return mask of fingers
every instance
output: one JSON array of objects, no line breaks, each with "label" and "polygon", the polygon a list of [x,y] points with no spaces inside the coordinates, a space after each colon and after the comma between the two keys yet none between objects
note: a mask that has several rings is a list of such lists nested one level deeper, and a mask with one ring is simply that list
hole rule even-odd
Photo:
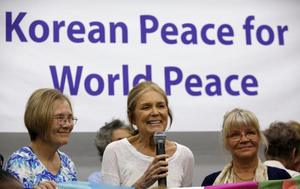
[{"label": "fingers", "polygon": [[151,174],[152,179],[156,180],[160,178],[166,177],[168,173],[168,162],[166,160],[169,156],[165,154],[161,155],[157,155],[152,162],[149,168],[150,176]]},{"label": "fingers", "polygon": [[163,154],[155,156],[154,160],[153,161],[153,162],[157,162],[163,160],[165,161],[168,157],[169,159],[169,155],[165,154]]},{"label": "fingers", "polygon": [[154,164],[152,164],[151,169],[150,167],[152,173],[155,174],[161,173],[163,172],[167,172],[168,170],[168,162],[164,161],[166,160],[162,160],[160,161],[159,161]]},{"label": "fingers", "polygon": [[135,188],[139,189],[140,188],[147,188],[151,186],[153,184],[159,179],[162,178],[167,177],[168,173],[168,162],[165,160],[170,157],[169,156],[165,154],[161,155],[156,155],[146,171],[140,179],[134,184]]},{"label": "fingers", "polygon": [[45,182],[41,182],[38,186],[34,187],[34,189],[57,189],[56,183],[53,181],[43,181]]},{"label": "fingers", "polygon": [[158,162],[156,165],[155,164],[151,170],[150,175],[151,175],[153,179],[157,180],[158,178],[162,178],[167,176],[168,174],[168,169],[167,165],[168,166],[167,162]]}]

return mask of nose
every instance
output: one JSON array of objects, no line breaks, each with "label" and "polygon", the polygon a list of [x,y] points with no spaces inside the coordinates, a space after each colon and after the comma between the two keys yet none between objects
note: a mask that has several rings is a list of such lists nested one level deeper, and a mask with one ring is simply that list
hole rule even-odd
[{"label": "nose", "polygon": [[151,113],[151,115],[158,115],[159,114],[159,110],[155,107],[153,107]]},{"label": "nose", "polygon": [[68,127],[73,125],[74,124],[72,119],[66,118],[65,119],[64,117],[62,126],[64,127]]},{"label": "nose", "polygon": [[243,131],[240,136],[240,141],[249,141],[249,139],[245,133]]}]

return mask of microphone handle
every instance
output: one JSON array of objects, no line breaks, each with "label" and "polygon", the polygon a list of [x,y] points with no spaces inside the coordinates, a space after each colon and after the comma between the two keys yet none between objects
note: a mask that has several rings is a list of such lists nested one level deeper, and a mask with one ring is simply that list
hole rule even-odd
[{"label": "microphone handle", "polygon": [[[165,143],[163,142],[158,142],[156,145],[156,154],[158,155],[165,154]],[[167,178],[165,177],[163,178],[158,179],[158,186],[167,186]]]},{"label": "microphone handle", "polygon": [[163,142],[158,142],[156,145],[156,155],[166,154],[165,153],[165,143]]}]

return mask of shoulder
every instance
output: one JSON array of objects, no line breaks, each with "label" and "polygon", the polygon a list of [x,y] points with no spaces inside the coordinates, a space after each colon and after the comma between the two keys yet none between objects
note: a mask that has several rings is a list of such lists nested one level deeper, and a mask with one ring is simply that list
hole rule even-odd
[{"label": "shoulder", "polygon": [[176,143],[178,153],[182,154],[191,158],[195,157],[194,156],[192,151],[187,147],[181,144]]},{"label": "shoulder", "polygon": [[118,149],[122,149],[126,147],[127,147],[127,149],[130,144],[127,139],[128,138],[124,138],[124,139],[119,140],[109,143],[105,149],[105,151],[108,150]]},{"label": "shoulder", "polygon": [[23,147],[19,149],[13,153],[11,154],[10,158],[16,157],[21,158],[29,159],[35,157],[35,155],[32,151],[30,147],[26,146],[24,147]]},{"label": "shoulder", "polygon": [[132,148],[130,144],[126,138],[116,141],[110,143],[110,145],[109,143],[105,149],[104,153],[103,158],[106,156],[110,156],[120,154],[120,155],[124,155],[128,154],[129,151],[131,151],[131,147]]},{"label": "shoulder", "polygon": [[62,162],[69,162],[67,163],[72,162],[71,158],[65,153],[59,150],[57,151],[59,155]]},{"label": "shoulder", "polygon": [[18,150],[11,154],[6,164],[6,168],[10,169],[8,168],[14,165],[18,167],[23,166],[29,163],[32,163],[32,161],[37,161],[37,157],[35,155],[29,147],[23,147],[19,149]]},{"label": "shoulder", "polygon": [[42,167],[39,161],[35,155],[29,147],[22,147],[12,154],[9,158],[6,164],[5,168],[7,172],[16,178],[26,187],[32,188],[32,185],[33,187],[35,181],[32,177],[32,176],[37,170],[41,170],[43,168]]},{"label": "shoulder", "polygon": [[213,185],[214,182],[216,178],[217,178],[221,171],[217,171],[219,172],[215,172],[205,177],[201,185],[202,186],[209,186]]},{"label": "shoulder", "polygon": [[279,168],[268,166],[267,165],[268,176],[269,180],[276,180],[287,179],[291,178],[291,177],[287,171]]},{"label": "shoulder", "polygon": [[68,175],[65,177],[69,177],[71,181],[72,180],[77,180],[77,174],[76,167],[74,163],[68,155],[63,152],[59,150],[58,149],[58,153],[60,157],[61,161],[61,171],[60,171],[64,178],[65,175]]},{"label": "shoulder", "polygon": [[60,157],[63,167],[75,167],[75,165],[71,158],[66,154],[63,152],[59,150],[57,151]]}]

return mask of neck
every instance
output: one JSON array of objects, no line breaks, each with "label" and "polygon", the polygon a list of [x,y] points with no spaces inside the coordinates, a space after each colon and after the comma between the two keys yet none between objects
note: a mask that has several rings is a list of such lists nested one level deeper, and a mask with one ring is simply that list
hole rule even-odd
[{"label": "neck", "polygon": [[58,147],[55,146],[55,145],[47,143],[46,141],[40,139],[36,139],[38,140],[33,141],[30,146],[38,158],[43,164],[47,169],[50,172],[55,175],[57,174],[59,170],[61,165],[60,158],[57,152]]},{"label": "neck", "polygon": [[256,169],[258,165],[258,157],[256,157],[256,158],[244,160],[238,159],[233,159],[232,164],[233,165],[232,170],[236,180],[238,181],[236,182],[243,181],[250,181],[254,180],[255,176]]},{"label": "neck", "polygon": [[132,137],[131,137],[128,139],[131,144],[140,152],[146,155],[151,156],[155,156],[156,153],[155,148],[156,150],[156,146],[153,139],[153,136],[147,136],[141,135],[140,133],[136,135]]},{"label": "neck", "polygon": [[35,154],[37,155],[40,160],[45,161],[52,161],[54,159],[58,148],[38,138],[34,141],[31,142],[30,146]]},{"label": "neck", "polygon": [[255,171],[258,165],[258,157],[256,156],[255,158],[251,158],[243,159],[233,158],[233,161],[232,162],[234,170],[236,170],[236,172],[250,172]]}]

